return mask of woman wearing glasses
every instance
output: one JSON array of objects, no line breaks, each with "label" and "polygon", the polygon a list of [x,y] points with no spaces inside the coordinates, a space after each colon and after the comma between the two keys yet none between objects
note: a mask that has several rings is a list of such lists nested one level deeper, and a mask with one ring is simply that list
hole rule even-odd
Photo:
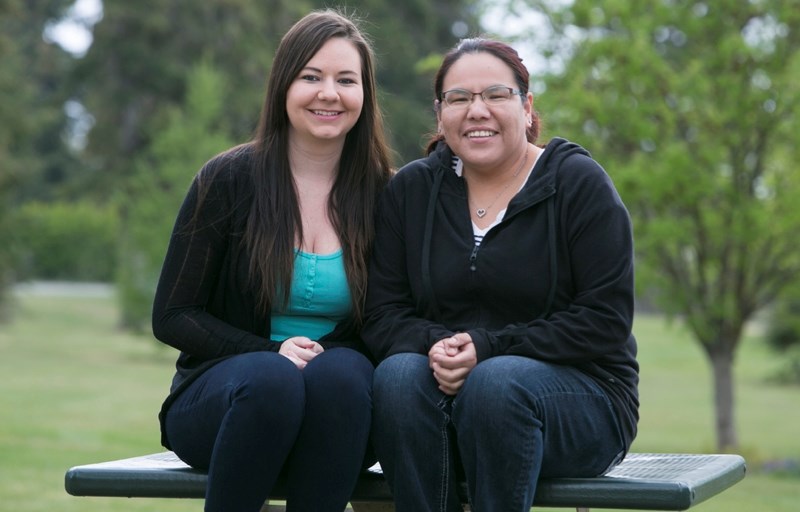
[{"label": "woman wearing glasses", "polygon": [[636,342],[631,333],[634,301],[633,252],[630,218],[608,175],[580,146],[557,137],[542,147],[535,145],[540,125],[528,87],[529,74],[515,50],[500,42],[469,38],[448,53],[434,80],[437,130],[425,158],[407,164],[392,180],[382,199],[370,271],[363,338],[378,361],[373,388],[373,436],[378,456],[395,496],[397,511],[461,511],[457,482],[465,476],[472,511],[529,511],[539,477],[598,476],[621,461],[635,437],[638,417]]}]

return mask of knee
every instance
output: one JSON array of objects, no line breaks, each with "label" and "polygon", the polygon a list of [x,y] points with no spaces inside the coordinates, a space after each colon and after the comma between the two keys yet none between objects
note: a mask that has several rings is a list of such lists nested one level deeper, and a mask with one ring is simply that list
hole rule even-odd
[{"label": "knee", "polygon": [[501,363],[500,358],[491,358],[476,365],[469,374],[464,383],[462,391],[466,394],[478,396],[486,395],[490,396],[499,394],[503,394],[508,391],[507,388],[510,384],[511,380],[507,370]]},{"label": "knee", "polygon": [[367,357],[357,351],[345,348],[335,348],[321,353],[313,359],[302,372],[306,387],[316,393],[321,393],[334,396],[371,396],[374,367]]},{"label": "knee", "polygon": [[487,360],[477,365],[470,373],[454,402],[454,416],[506,416],[509,409],[516,410],[529,408],[529,404],[520,403],[528,397],[517,379],[514,371],[501,356]]},{"label": "knee", "polygon": [[285,357],[279,354],[271,352],[253,352],[232,357],[228,369],[227,385],[232,395],[231,400],[243,399],[273,403],[279,401],[291,403],[303,400],[303,391],[304,387],[301,373],[293,363]]},{"label": "knee", "polygon": [[420,415],[425,415],[429,411],[437,411],[446,397],[438,388],[437,384],[428,365],[428,357],[418,354],[405,353],[392,356],[384,361],[376,368],[374,377],[373,390],[374,411],[377,418],[390,418],[393,423],[416,422]]},{"label": "knee", "polygon": [[373,382],[375,396],[384,396],[390,399],[399,399],[403,396],[407,396],[411,390],[416,388],[428,380],[432,379],[432,373],[429,367],[427,357],[419,354],[409,353],[402,353],[391,356],[379,364],[375,371]]}]

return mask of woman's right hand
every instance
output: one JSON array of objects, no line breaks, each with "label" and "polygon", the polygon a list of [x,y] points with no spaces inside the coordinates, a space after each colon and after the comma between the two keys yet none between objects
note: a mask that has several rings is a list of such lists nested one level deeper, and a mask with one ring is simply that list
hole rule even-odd
[{"label": "woman's right hand", "polygon": [[476,350],[471,337],[468,333],[458,333],[453,336],[440,340],[432,346],[428,354],[430,367],[441,391],[448,395],[456,395],[465,382],[467,376],[477,363]]},{"label": "woman's right hand", "polygon": [[289,338],[282,342],[279,351],[280,354],[286,357],[296,365],[298,369],[302,370],[316,355],[324,351],[323,347],[318,343],[306,337],[298,336]]}]

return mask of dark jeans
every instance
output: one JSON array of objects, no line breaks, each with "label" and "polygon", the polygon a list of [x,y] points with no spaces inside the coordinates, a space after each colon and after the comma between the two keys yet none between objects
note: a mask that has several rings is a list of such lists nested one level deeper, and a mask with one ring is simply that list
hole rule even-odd
[{"label": "dark jeans", "polygon": [[166,420],[166,432],[174,452],[188,464],[208,471],[205,511],[258,512],[282,472],[288,479],[287,511],[343,511],[364,465],[371,420],[371,390],[373,367],[366,357],[351,349],[337,348],[320,353],[301,372],[289,359],[275,352],[247,353],[224,360],[204,373],[181,394],[169,409]]},{"label": "dark jeans", "polygon": [[462,510],[457,492],[457,477],[462,468],[466,478],[471,509],[476,512],[528,512],[532,503],[539,477],[595,476],[603,473],[619,462],[625,450],[616,415],[602,389],[589,377],[576,369],[516,356],[499,356],[481,362],[472,370],[458,394],[453,399],[439,391],[425,355],[405,353],[392,356],[382,362],[375,371],[373,440],[378,457],[394,495],[397,512],[450,512]]}]

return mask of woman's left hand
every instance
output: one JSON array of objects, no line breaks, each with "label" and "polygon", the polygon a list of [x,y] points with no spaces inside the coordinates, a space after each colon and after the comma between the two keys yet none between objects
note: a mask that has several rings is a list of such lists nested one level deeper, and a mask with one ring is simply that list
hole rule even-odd
[{"label": "woman's left hand", "polygon": [[456,395],[469,373],[477,365],[477,357],[475,347],[469,333],[459,333],[451,337],[445,338],[437,342],[429,351],[429,364],[438,383],[441,391],[448,395]]},{"label": "woman's left hand", "polygon": [[301,370],[306,366],[309,361],[324,350],[320,344],[306,337],[298,336],[286,339],[282,342],[279,353],[289,359]]}]

